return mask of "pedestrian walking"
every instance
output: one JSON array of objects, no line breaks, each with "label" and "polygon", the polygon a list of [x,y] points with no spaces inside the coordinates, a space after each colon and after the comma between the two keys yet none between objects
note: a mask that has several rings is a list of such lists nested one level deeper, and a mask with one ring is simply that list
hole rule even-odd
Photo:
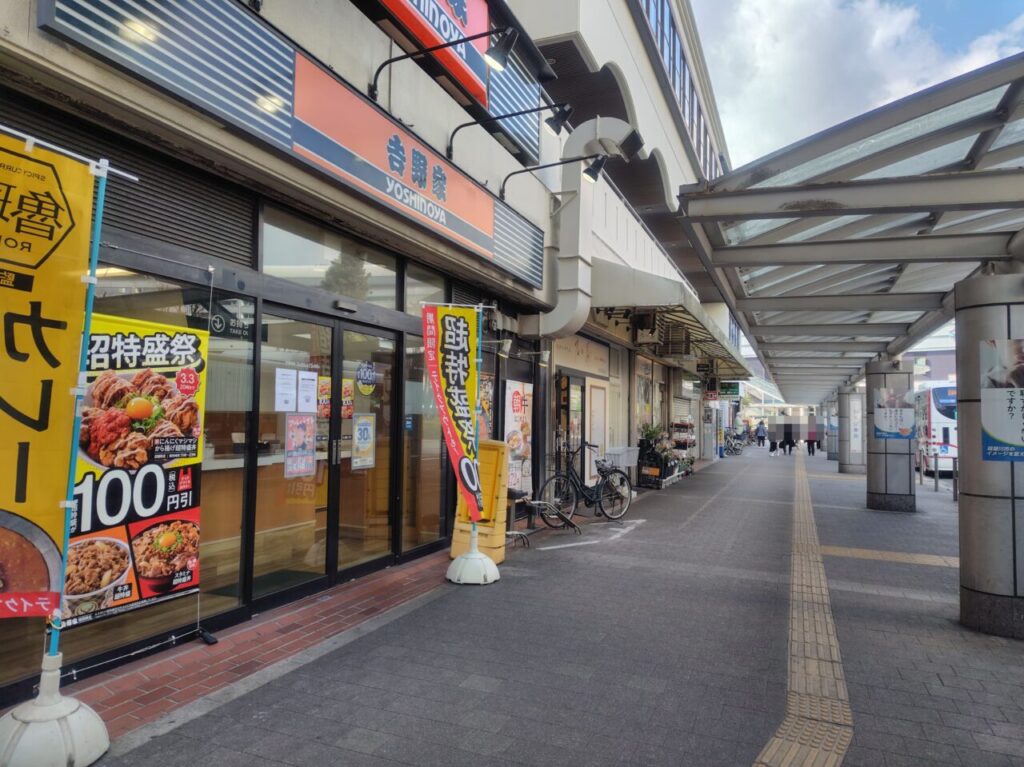
[{"label": "pedestrian walking", "polygon": [[769,444],[769,457],[776,457],[778,453],[778,442],[772,439]]},{"label": "pedestrian walking", "polygon": [[767,434],[767,430],[763,420],[761,420],[757,425],[755,433],[758,447],[764,447]]},{"label": "pedestrian walking", "polygon": [[807,443],[808,454],[814,457],[815,453],[816,441],[808,438]]}]

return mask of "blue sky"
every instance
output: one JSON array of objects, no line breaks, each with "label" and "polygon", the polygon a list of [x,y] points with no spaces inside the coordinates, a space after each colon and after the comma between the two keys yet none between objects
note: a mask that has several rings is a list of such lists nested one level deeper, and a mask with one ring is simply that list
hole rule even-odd
[{"label": "blue sky", "polygon": [[733,167],[737,167],[826,128],[934,84],[1024,50],[1024,0],[691,0],[698,26]]}]

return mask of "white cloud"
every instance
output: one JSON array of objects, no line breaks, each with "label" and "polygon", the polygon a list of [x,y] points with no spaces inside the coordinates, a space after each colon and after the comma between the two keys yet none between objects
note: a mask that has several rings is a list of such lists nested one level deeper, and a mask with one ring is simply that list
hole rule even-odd
[{"label": "white cloud", "polygon": [[1024,13],[1003,28],[972,40],[965,49],[951,54],[943,50],[931,35],[917,6],[881,0],[692,0],[734,168],[818,131],[933,84],[1020,51],[1024,46]]}]

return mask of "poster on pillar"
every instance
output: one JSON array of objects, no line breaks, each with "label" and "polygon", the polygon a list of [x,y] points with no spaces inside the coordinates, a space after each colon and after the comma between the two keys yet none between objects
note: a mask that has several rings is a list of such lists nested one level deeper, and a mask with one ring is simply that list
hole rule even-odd
[{"label": "poster on pillar", "polygon": [[849,429],[850,433],[849,442],[849,453],[859,455],[863,452],[863,445],[862,424],[863,414],[862,399],[858,396],[851,396],[849,400]]},{"label": "poster on pillar", "polygon": [[981,372],[981,430],[983,461],[1024,461],[1024,339],[1004,339],[980,342],[979,368]]},{"label": "poster on pillar", "polygon": [[532,443],[533,383],[507,380],[505,399],[505,441],[509,448],[509,473],[508,488],[532,493]]},{"label": "poster on pillar", "polygon": [[913,392],[906,386],[900,387],[888,387],[874,389],[874,438],[879,439],[913,439],[915,432],[915,411],[913,403]]}]

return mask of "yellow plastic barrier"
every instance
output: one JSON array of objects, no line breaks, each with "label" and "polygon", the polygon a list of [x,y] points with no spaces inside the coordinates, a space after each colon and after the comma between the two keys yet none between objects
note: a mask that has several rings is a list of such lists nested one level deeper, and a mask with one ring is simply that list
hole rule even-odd
[{"label": "yellow plastic barrier", "polygon": [[[479,460],[483,502],[482,517],[478,524],[478,546],[480,551],[488,555],[497,565],[505,560],[508,471],[508,447],[504,441],[481,440],[479,444]],[[467,507],[460,494],[457,507],[450,556],[454,559],[468,550],[471,525]]]}]

